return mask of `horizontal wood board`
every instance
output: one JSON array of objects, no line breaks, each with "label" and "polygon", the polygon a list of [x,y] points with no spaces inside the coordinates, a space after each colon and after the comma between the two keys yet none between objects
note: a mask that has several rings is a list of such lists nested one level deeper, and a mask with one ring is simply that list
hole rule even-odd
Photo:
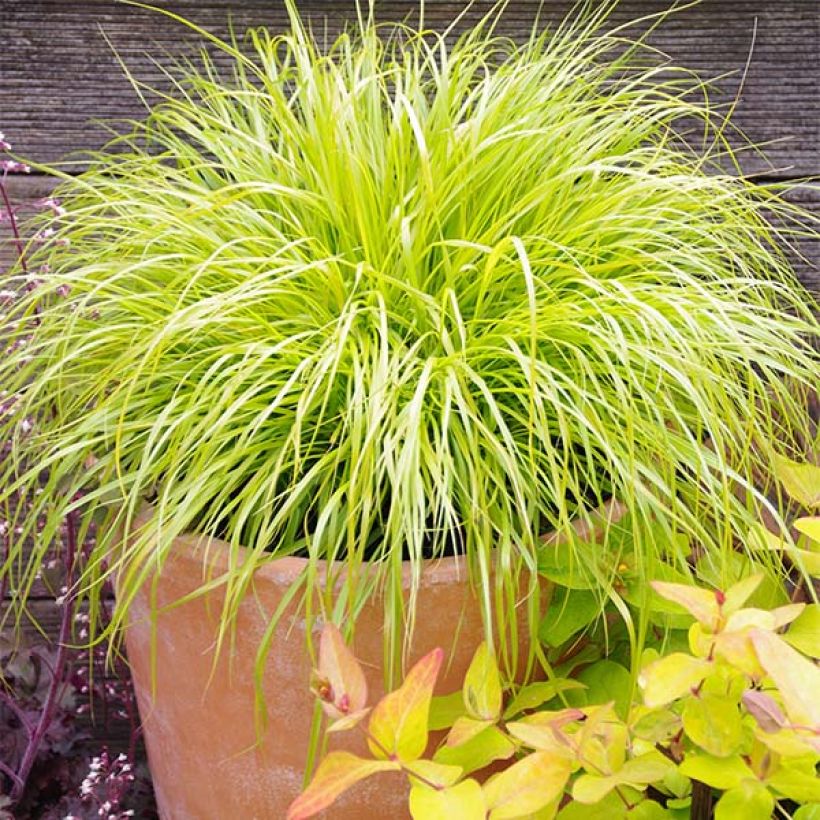
[{"label": "horizontal wood board", "polygon": [[[20,151],[38,162],[51,163],[72,152],[100,146],[106,131],[88,120],[140,117],[142,105],[124,77],[113,47],[139,81],[162,85],[162,76],[152,58],[167,66],[171,56],[191,54],[202,44],[198,35],[164,15],[107,0],[0,0],[0,128],[14,138]],[[768,144],[769,165],[750,154],[745,158],[745,170],[782,176],[817,174],[820,149],[820,4],[815,0],[709,0],[671,15],[648,39],[672,60],[710,78],[733,73],[719,82],[715,103],[725,105],[733,100],[748,57],[750,62],[734,122],[755,142]],[[281,32],[287,24],[283,3],[269,0],[179,0],[175,2],[155,2],[224,37],[229,17],[237,33],[259,25]],[[355,13],[355,2],[299,2],[298,6],[318,32],[336,33]],[[541,3],[534,0],[510,2],[497,31],[519,39],[529,32]],[[669,9],[670,0],[622,0],[610,17],[613,25]],[[466,4],[426,0],[425,21],[429,27],[443,29]],[[386,20],[410,19],[418,8],[417,0],[393,0],[376,4],[379,18]],[[563,0],[545,0],[542,19],[546,25],[565,15],[572,4]],[[491,7],[488,2],[476,2],[455,29],[463,30]]]}]

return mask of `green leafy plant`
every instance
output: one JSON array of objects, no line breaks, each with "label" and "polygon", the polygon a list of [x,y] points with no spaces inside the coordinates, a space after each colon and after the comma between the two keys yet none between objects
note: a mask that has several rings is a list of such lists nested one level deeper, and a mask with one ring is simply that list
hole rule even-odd
[{"label": "green leafy plant", "polygon": [[[552,532],[567,545],[569,573],[603,602],[616,579],[585,559],[573,523],[589,524],[594,510],[616,497],[630,515],[636,573],[648,572],[663,560],[686,572],[686,554],[675,546],[679,533],[692,540],[718,574],[768,502],[753,481],[768,460],[762,441],[790,441],[806,428],[800,395],[816,369],[814,302],[795,280],[780,246],[808,226],[808,216],[781,200],[778,190],[725,171],[734,160],[704,82],[685,70],[651,65],[652,51],[604,27],[612,2],[517,45],[494,34],[494,13],[458,40],[405,26],[379,27],[368,16],[322,51],[289,2],[291,30],[283,35],[252,31],[245,46],[196,30],[233,63],[226,74],[208,56],[172,71],[172,94],[135,85],[152,110],[60,186],[61,213],[35,228],[50,241],[30,247],[13,283],[22,293],[4,322],[0,381],[15,402],[0,424],[13,449],[0,466],[0,504],[22,495],[32,512],[12,520],[13,539],[0,570],[16,593],[14,612],[21,617],[49,544],[69,511],[101,533],[77,581],[76,600],[89,603],[93,625],[104,580],[117,575],[119,602],[111,632],[123,625],[136,592],[166,562],[175,536],[190,529],[228,539],[231,571],[202,585],[224,588],[219,647],[260,564],[288,555],[306,555],[310,564],[292,592],[309,613],[353,621],[365,598],[384,593],[386,639],[395,650],[413,629],[415,607],[400,592],[404,560],[416,589],[426,558],[463,554],[488,628],[500,623],[500,659],[506,661],[516,618],[538,630],[537,570],[542,534]],[[133,519],[147,500],[156,514],[136,532]],[[30,553],[23,546],[40,518],[46,526]],[[703,124],[698,139],[686,141],[693,121]],[[327,560],[328,585],[316,582]]]},{"label": "green leafy plant", "polygon": [[[820,759],[820,667],[794,647],[795,642],[812,658],[820,657],[820,630],[808,633],[797,626],[812,611],[801,603],[766,610],[745,605],[764,579],[757,573],[724,591],[654,581],[656,594],[689,614],[688,648],[662,655],[654,648],[645,650],[639,681],[642,699],[628,704],[622,715],[612,695],[612,661],[602,660],[589,666],[585,684],[566,677],[531,683],[505,695],[496,661],[486,642],[478,648],[460,692],[433,698],[433,688],[443,654],[437,649],[415,664],[402,685],[369,709],[361,670],[334,625],[324,626],[316,689],[333,732],[362,727],[373,757],[369,760],[347,752],[331,752],[322,760],[308,788],[290,806],[288,820],[307,818],[328,807],[341,793],[363,779],[384,771],[402,771],[410,782],[409,809],[415,820],[530,818],[682,818],[711,816],[712,793],[719,795],[713,813],[718,820],[740,817],[768,820],[778,804],[820,804],[820,783],[815,772]],[[586,688],[585,705],[570,706],[568,696]],[[705,814],[694,806],[696,789],[707,797]],[[448,730],[439,745],[429,743],[431,730]]]}]

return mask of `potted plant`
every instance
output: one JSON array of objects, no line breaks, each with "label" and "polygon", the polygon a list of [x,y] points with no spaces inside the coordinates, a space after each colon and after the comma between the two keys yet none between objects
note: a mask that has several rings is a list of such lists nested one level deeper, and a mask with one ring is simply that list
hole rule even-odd
[{"label": "potted plant", "polygon": [[[717,573],[763,508],[779,522],[778,511],[754,485],[769,440],[786,442],[806,427],[800,393],[813,382],[815,315],[778,245],[801,215],[770,188],[722,171],[725,124],[688,94],[703,87],[685,71],[647,69],[640,41],[625,46],[621,30],[601,33],[609,6],[516,45],[494,36],[492,15],[459,40],[402,26],[381,29],[368,18],[322,51],[291,6],[289,33],[250,32],[247,50],[200,33],[233,59],[231,76],[222,76],[206,53],[199,68],[180,67],[172,92],[58,189],[61,207],[26,253],[3,332],[9,351],[0,366],[0,381],[16,402],[1,426],[15,444],[0,470],[0,502],[22,495],[30,504],[1,567],[20,618],[52,537],[67,517],[82,535],[96,527],[95,547],[77,560],[72,588],[95,624],[103,582],[115,578],[119,603],[111,626],[92,639],[127,638],[161,811],[168,817],[270,816],[300,792],[309,741],[318,736],[314,699],[303,689],[323,620],[342,625],[375,688],[397,683],[406,664],[439,645],[451,659],[440,679],[444,691],[457,688],[477,646],[486,638],[507,677],[533,675],[543,658],[535,639],[543,609],[538,567],[561,546],[569,576],[591,580],[600,602],[619,595],[607,570],[580,549],[593,533],[610,550],[610,521],[625,513],[638,566],[647,569],[664,558],[686,573],[691,542]],[[407,794],[388,784],[335,805],[333,817],[401,816]],[[676,130],[701,120],[707,141],[694,151]],[[43,538],[28,546],[25,537],[44,519]]]}]

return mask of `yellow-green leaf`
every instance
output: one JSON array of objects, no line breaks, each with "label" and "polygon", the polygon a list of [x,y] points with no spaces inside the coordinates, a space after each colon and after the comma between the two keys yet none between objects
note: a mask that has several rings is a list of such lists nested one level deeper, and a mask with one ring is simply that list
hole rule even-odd
[{"label": "yellow-green leaf", "polygon": [[725,593],[725,598],[723,606],[723,610],[724,614],[729,615],[740,609],[757,589],[765,577],[761,572],[742,579],[729,588]]},{"label": "yellow-green leaf", "polygon": [[319,661],[313,682],[313,688],[320,700],[323,709],[331,718],[338,719],[360,712],[365,708],[367,701],[367,685],[364,673],[352,652],[347,646],[339,629],[333,623],[326,623],[323,627],[320,640]]},{"label": "yellow-green leaf", "polygon": [[652,709],[646,706],[634,705],[631,715],[632,721],[632,733],[635,737],[655,743],[668,741],[680,729],[680,717],[670,709]]},{"label": "yellow-green leaf", "polygon": [[499,672],[495,657],[486,641],[481,643],[476,652],[465,676],[463,693],[465,706],[469,715],[477,720],[486,721],[495,721],[501,716],[502,690]]},{"label": "yellow-green leaf", "polygon": [[811,517],[803,517],[794,521],[794,527],[814,542],[820,545],[820,516],[813,516]]},{"label": "yellow-green leaf", "polygon": [[810,463],[799,463],[773,452],[773,466],[775,475],[790,496],[804,506],[810,508],[820,505],[820,468]]},{"label": "yellow-green leaf", "polygon": [[535,725],[549,725],[559,728],[567,724],[583,720],[587,717],[587,711],[574,707],[570,707],[559,710],[541,710],[525,716],[520,719],[520,722]]},{"label": "yellow-green leaf", "polygon": [[385,696],[374,708],[369,721],[370,748],[374,755],[381,758],[394,756],[403,761],[414,761],[423,754],[427,745],[429,709],[433,690],[443,658],[443,650],[435,649],[417,662],[399,688]]},{"label": "yellow-green leaf", "polygon": [[623,801],[619,795],[613,791],[598,803],[587,805],[571,799],[558,813],[558,820],[626,820],[629,815]]},{"label": "yellow-green leaf", "polygon": [[761,676],[763,671],[749,636],[749,629],[742,631],[731,631],[721,633],[715,637],[712,645],[714,658],[725,660],[731,666],[750,677],[757,678]]},{"label": "yellow-green leaf", "polygon": [[687,737],[707,752],[718,757],[728,757],[736,752],[743,739],[741,716],[735,700],[724,696],[702,692],[699,697],[693,697],[686,702],[682,714],[683,725]]},{"label": "yellow-green leaf", "polygon": [[358,782],[376,773],[401,769],[399,764],[393,761],[383,760],[370,760],[359,757],[349,752],[337,751],[329,754],[323,759],[308,787],[290,806],[287,812],[287,820],[304,820],[320,812],[329,806],[345,791]]},{"label": "yellow-green leaf", "polygon": [[764,527],[760,526],[751,531],[750,536],[753,545],[784,552],[794,563],[812,576],[820,576],[820,552],[814,550],[802,549],[769,532]]},{"label": "yellow-green leaf", "polygon": [[724,790],[734,788],[744,780],[755,777],[754,773],[741,757],[737,756],[721,758],[706,754],[688,754],[680,765],[678,770],[681,774],[694,780],[700,781],[713,788]]},{"label": "yellow-green leaf", "polygon": [[420,780],[437,787],[448,787],[457,782],[464,773],[462,766],[450,765],[423,759],[404,763],[404,769],[412,775],[416,775],[416,779]]},{"label": "yellow-green leaf", "polygon": [[493,777],[484,784],[485,803],[489,813],[489,820],[505,820],[509,818],[519,818],[538,811],[559,796],[564,789],[571,773],[571,763],[564,758],[548,752],[534,752]]},{"label": "yellow-green leaf", "polygon": [[820,658],[820,604],[809,604],[803,611],[797,619],[793,621],[790,627],[782,637],[792,646],[807,656],[814,658]]},{"label": "yellow-green leaf", "polygon": [[713,669],[712,663],[707,660],[693,657],[684,653],[673,653],[647,665],[639,677],[639,685],[643,688],[645,704],[651,707],[664,705],[681,697],[699,684]]},{"label": "yellow-green leaf", "polygon": [[465,743],[455,747],[444,745],[439,748],[434,755],[433,761],[461,767],[466,774],[482,769],[496,760],[509,758],[516,752],[516,745],[497,726],[492,725]]},{"label": "yellow-green leaf", "polygon": [[615,787],[619,785],[619,781],[615,777],[609,776],[601,776],[583,773],[575,781],[572,788],[572,798],[582,804],[593,804],[597,803],[606,797]]},{"label": "yellow-green leaf", "polygon": [[663,779],[669,769],[674,767],[674,763],[659,752],[655,751],[650,751],[626,761],[622,767],[614,774],[620,783],[635,785],[644,785],[657,782]]},{"label": "yellow-green leaf", "polygon": [[419,784],[414,784],[410,791],[409,804],[411,814],[414,820],[484,820],[486,813],[482,788],[477,781],[469,779],[444,789],[435,789]]},{"label": "yellow-green leaf", "polygon": [[736,820],[741,817],[745,820],[769,820],[773,817],[774,803],[774,798],[764,784],[754,780],[745,780],[737,786],[725,792],[716,804],[714,814],[714,820]]},{"label": "yellow-green leaf", "polygon": [[783,796],[799,803],[805,803],[820,802],[820,780],[814,771],[809,772],[803,771],[791,765],[783,765],[772,775],[768,779],[768,784]]},{"label": "yellow-green leaf", "polygon": [[463,717],[457,719],[448,733],[446,740],[446,745],[450,747],[456,747],[470,740],[495,723],[493,720],[478,720],[468,717]]},{"label": "yellow-green leaf", "polygon": [[752,629],[749,634],[761,664],[776,685],[782,697],[786,711],[793,723],[811,727],[820,726],[820,668],[799,653],[777,635],[762,630]]},{"label": "yellow-green leaf", "polygon": [[467,715],[462,692],[459,690],[447,695],[432,697],[429,716],[429,730],[449,729],[458,718]]},{"label": "yellow-green leaf", "polygon": [[583,684],[576,680],[566,679],[558,679],[551,681],[537,682],[522,687],[505,710],[503,716],[506,721],[524,711],[534,709],[551,700],[560,693],[566,691],[585,688]]}]

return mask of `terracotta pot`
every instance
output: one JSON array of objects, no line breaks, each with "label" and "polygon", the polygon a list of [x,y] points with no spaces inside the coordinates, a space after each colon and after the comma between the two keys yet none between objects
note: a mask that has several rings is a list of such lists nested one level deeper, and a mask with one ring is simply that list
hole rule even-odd
[{"label": "terracotta pot", "polygon": [[[214,668],[213,641],[222,598],[215,592],[160,614],[156,624],[156,662],[152,671],[150,594],[145,587],[133,603],[126,640],[160,813],[163,820],[283,819],[289,802],[300,792],[315,700],[308,689],[311,664],[305,649],[305,622],[291,606],[276,629],[262,685],[269,712],[268,728],[258,744],[254,720],[254,657],[271,614],[305,565],[304,559],[284,558],[261,567],[239,611],[234,647],[225,650]],[[418,620],[411,654],[414,659],[440,645],[448,656],[436,690],[441,695],[458,689],[483,632],[479,609],[467,582],[464,562],[450,558],[428,563],[424,570],[418,597]],[[404,778],[388,773],[364,781],[334,804],[324,816],[339,820],[408,817]],[[179,537],[155,587],[158,607],[172,603],[201,584],[205,572],[196,536]],[[372,699],[382,691],[383,609],[376,599],[364,608],[356,627],[355,653],[367,670]],[[331,746],[365,754],[365,745],[358,732],[336,735]],[[216,571],[227,569],[227,545],[211,539],[209,558]]]}]

